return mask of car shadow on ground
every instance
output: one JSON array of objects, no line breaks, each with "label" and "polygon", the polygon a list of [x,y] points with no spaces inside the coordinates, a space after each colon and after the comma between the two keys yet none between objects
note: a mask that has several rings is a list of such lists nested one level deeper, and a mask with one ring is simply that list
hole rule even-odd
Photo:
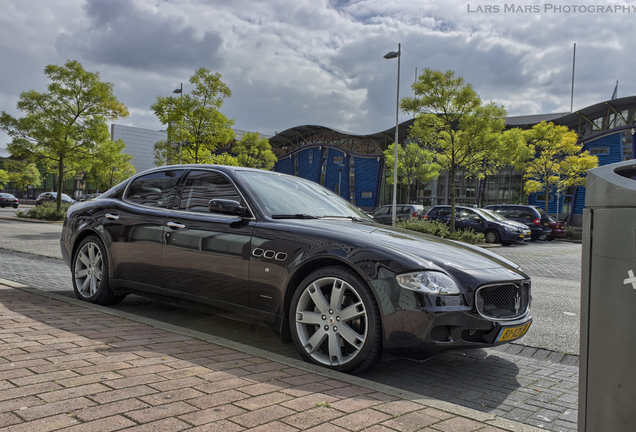
[{"label": "car shadow on ground", "polygon": [[[514,394],[522,385],[516,378],[520,371],[518,365],[501,356],[493,349],[477,349],[451,351],[433,357],[423,362],[389,356],[385,356],[370,370],[358,376],[368,380],[429,397],[500,416],[504,411],[496,409],[503,404],[511,405],[515,403]],[[206,312],[130,294],[124,301],[111,308],[227,339],[295,359],[302,360],[293,343],[282,342],[276,331],[258,320],[236,316],[232,319],[222,315],[223,311],[218,314]],[[72,291],[61,291],[57,294],[75,297]]]}]

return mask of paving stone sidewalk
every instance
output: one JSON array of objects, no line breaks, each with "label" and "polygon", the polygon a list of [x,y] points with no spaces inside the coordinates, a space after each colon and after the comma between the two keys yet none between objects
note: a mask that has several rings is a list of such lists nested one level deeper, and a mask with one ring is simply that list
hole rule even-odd
[{"label": "paving stone sidewalk", "polygon": [[111,431],[124,429],[136,431],[297,431],[461,431],[540,431],[535,428],[478,411],[371,382],[351,375],[341,374],[224,339],[99,307],[6,281],[0,281],[0,425],[3,431]]}]

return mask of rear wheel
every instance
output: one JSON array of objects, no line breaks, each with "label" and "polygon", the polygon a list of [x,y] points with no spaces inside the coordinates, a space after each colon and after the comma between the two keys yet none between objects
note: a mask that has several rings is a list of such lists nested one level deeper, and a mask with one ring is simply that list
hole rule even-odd
[{"label": "rear wheel", "polygon": [[85,238],[77,248],[72,262],[73,286],[77,297],[82,300],[101,305],[112,305],[121,302],[125,297],[125,295],[115,295],[110,288],[108,278],[108,264],[105,247],[102,241],[96,236],[91,235]]},{"label": "rear wheel", "polygon": [[362,279],[347,268],[333,266],[315,271],[303,280],[293,297],[289,313],[292,338],[302,357],[307,361],[332,369],[344,372],[360,372],[372,366],[381,357],[381,325],[379,311],[373,295]]},{"label": "rear wheel", "polygon": [[500,236],[498,232],[493,230],[490,230],[485,233],[485,237],[486,243],[493,244],[499,243],[500,241]]}]

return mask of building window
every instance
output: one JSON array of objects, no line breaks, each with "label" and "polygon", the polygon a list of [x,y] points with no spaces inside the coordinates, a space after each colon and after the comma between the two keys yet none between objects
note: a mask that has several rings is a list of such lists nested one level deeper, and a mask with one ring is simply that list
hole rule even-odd
[{"label": "building window", "polygon": [[313,152],[311,149],[308,153],[308,162],[309,164],[313,164]]},{"label": "building window", "polygon": [[364,192],[361,192],[361,198],[373,198],[373,192],[366,191],[362,191]]},{"label": "building window", "polygon": [[610,148],[608,147],[591,147],[589,151],[590,155],[609,155],[610,153]]},{"label": "building window", "polygon": [[343,157],[334,157],[333,160],[334,163],[343,163]]}]

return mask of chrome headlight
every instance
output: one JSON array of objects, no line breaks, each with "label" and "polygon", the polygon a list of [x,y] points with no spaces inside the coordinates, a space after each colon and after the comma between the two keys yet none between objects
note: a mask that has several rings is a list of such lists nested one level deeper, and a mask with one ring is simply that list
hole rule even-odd
[{"label": "chrome headlight", "polygon": [[395,277],[399,285],[404,288],[415,291],[419,291],[426,294],[447,295],[456,295],[461,293],[459,288],[452,278],[443,273],[434,271],[425,271],[421,272],[402,274]]},{"label": "chrome headlight", "polygon": [[504,227],[507,232],[511,232],[513,233],[518,232],[522,232],[522,230],[521,228],[509,226],[506,226]]}]

